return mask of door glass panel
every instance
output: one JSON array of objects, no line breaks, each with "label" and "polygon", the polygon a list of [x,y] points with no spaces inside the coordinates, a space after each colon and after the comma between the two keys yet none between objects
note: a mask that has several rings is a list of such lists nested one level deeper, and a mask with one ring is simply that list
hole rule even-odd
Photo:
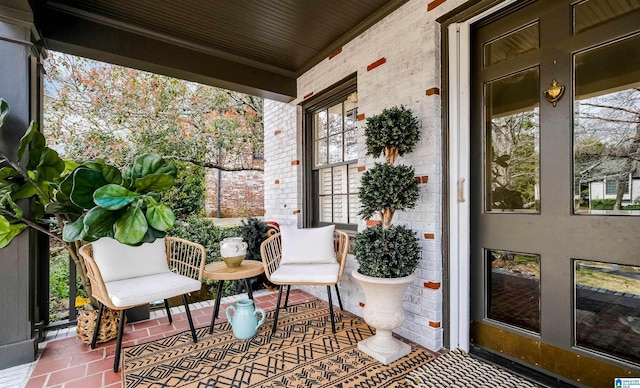
[{"label": "door glass panel", "polygon": [[597,214],[640,215],[640,35],[575,55],[575,92],[573,137],[574,141],[574,212],[578,214]]},{"label": "door glass panel", "polygon": [[539,187],[539,114],[538,69],[534,68],[485,84],[486,147],[485,160],[486,178],[486,203],[485,210],[489,212],[503,212],[538,213],[540,208]]},{"label": "door glass panel", "polygon": [[484,45],[484,67],[487,67],[539,48],[539,30],[538,21],[532,24],[509,33]]},{"label": "door glass panel", "polygon": [[487,288],[488,286],[487,317],[515,327],[538,333],[540,332],[540,259],[539,255],[496,250],[486,250],[486,256],[488,272]]},{"label": "door glass panel", "polygon": [[576,345],[608,354],[640,364],[640,267],[592,261],[574,260],[575,298],[575,339]]},{"label": "door glass panel", "polygon": [[577,34],[588,29],[598,26],[606,22],[630,13],[636,10],[640,9],[640,0],[587,0],[574,6],[574,34]]}]

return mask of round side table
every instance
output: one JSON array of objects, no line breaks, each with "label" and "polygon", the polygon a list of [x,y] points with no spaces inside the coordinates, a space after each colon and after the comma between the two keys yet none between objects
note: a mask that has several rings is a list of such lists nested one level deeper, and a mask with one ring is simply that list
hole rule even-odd
[{"label": "round side table", "polygon": [[249,279],[264,273],[264,268],[261,261],[248,260],[244,260],[239,267],[230,268],[223,262],[216,262],[206,265],[204,269],[203,278],[218,281],[217,293],[216,297],[214,310],[209,328],[209,334],[213,333],[214,324],[219,312],[224,280],[244,280],[247,293],[249,298],[253,301],[253,296]]}]

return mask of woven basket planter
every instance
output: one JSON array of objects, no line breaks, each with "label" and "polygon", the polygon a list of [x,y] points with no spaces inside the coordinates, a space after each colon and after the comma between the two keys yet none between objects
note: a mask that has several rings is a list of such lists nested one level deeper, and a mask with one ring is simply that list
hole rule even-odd
[{"label": "woven basket planter", "polygon": [[[100,327],[97,339],[97,343],[103,343],[111,340],[117,337],[118,325],[118,320],[122,311],[114,311],[105,307],[103,311]],[[98,312],[97,310],[92,311],[82,310],[78,312],[76,336],[85,344],[91,344],[96,324]]]}]

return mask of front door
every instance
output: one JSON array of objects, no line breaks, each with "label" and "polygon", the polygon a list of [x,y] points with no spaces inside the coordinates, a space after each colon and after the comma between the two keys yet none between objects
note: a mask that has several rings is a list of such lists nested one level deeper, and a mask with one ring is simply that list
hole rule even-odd
[{"label": "front door", "polygon": [[640,0],[545,0],[516,3],[518,8],[472,25],[471,226],[471,343],[559,377],[592,386],[613,386],[613,377],[640,376]]}]

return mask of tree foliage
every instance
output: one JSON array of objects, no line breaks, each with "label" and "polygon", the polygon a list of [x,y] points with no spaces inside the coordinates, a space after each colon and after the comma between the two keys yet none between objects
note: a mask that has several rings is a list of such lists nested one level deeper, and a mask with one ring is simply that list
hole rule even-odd
[{"label": "tree foliage", "polygon": [[[3,166],[0,170],[0,249],[8,244],[28,226],[44,233],[60,242],[68,251],[77,268],[85,290],[91,294],[85,267],[77,252],[82,241],[94,241],[102,237],[111,237],[123,243],[132,245],[151,241],[164,236],[166,231],[172,227],[175,219],[172,209],[160,201],[162,193],[172,187],[176,173],[176,167],[155,154],[143,154],[122,172],[117,168],[100,161],[72,162],[63,160],[56,151],[48,147],[35,122],[32,122],[21,139],[15,161],[0,152]],[[9,106],[0,98],[0,130],[9,112]],[[43,222],[45,216],[53,219],[57,232],[51,231]],[[19,202],[27,200],[30,204],[28,213],[24,211]]]},{"label": "tree foliage", "polygon": [[257,97],[172,78],[53,52],[46,62],[45,106],[44,126],[53,148],[69,158],[78,160],[103,159],[117,166],[123,166],[142,153],[156,153],[168,159],[188,162],[203,167],[231,171],[236,170],[261,169],[253,163],[253,154],[261,154],[263,149],[262,98]]}]

